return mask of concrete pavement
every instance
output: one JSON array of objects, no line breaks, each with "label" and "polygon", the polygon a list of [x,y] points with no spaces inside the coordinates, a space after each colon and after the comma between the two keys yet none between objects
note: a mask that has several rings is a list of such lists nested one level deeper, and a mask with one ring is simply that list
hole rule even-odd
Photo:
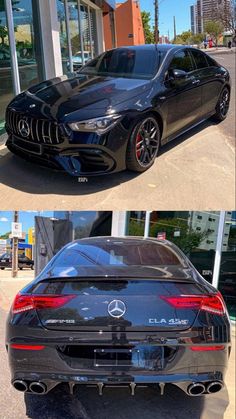
[{"label": "concrete pavement", "polygon": [[10,271],[0,271],[0,343],[0,362],[1,366],[0,385],[0,419],[23,419],[27,418],[38,419],[125,419],[132,417],[139,419],[154,419],[158,417],[164,419],[190,417],[194,419],[231,419],[235,417],[235,343],[236,339],[235,326],[232,331],[232,341],[233,345],[226,380],[226,387],[219,393],[200,398],[191,398],[173,386],[167,385],[164,397],[159,395],[159,391],[154,388],[139,389],[133,398],[126,389],[106,389],[103,397],[99,397],[95,388],[81,388],[74,396],[70,396],[63,386],[57,388],[46,396],[42,397],[31,395],[24,395],[14,390],[10,383],[10,376],[4,343],[5,323],[7,312],[16,293],[28,282],[33,279],[33,271],[20,271],[18,278],[12,280]]}]

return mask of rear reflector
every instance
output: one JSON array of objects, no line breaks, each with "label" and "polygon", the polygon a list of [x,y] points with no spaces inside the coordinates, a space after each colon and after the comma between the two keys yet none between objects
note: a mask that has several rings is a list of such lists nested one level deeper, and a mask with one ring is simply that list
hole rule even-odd
[{"label": "rear reflector", "polygon": [[225,346],[223,345],[218,345],[216,346],[192,346],[189,348],[193,351],[215,351],[224,350],[225,348]]},{"label": "rear reflector", "polygon": [[36,309],[52,309],[62,307],[72,299],[76,297],[76,295],[63,295],[65,296],[57,295],[22,295],[18,292],[13,303],[12,310],[13,314],[17,314],[22,312],[31,310]]},{"label": "rear reflector", "polygon": [[14,349],[27,350],[42,350],[46,347],[45,346],[41,345],[33,345],[17,344],[11,344],[10,347]]},{"label": "rear reflector", "polygon": [[161,298],[171,305],[178,309],[190,309],[201,310],[209,312],[214,314],[223,315],[225,312],[225,306],[221,295],[222,294],[218,293],[213,295],[191,295],[169,296],[162,296]]}]

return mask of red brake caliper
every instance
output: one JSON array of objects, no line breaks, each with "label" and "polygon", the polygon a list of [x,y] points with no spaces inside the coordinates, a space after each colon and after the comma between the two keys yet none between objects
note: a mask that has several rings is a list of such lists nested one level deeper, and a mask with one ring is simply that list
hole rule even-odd
[{"label": "red brake caliper", "polygon": [[137,158],[140,158],[141,154],[141,152],[142,138],[140,134],[139,132],[136,138],[136,154]]}]

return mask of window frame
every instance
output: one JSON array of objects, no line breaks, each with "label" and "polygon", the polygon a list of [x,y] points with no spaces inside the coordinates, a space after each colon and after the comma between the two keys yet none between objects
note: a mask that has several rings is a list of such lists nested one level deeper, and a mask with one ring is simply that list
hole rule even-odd
[{"label": "window frame", "polygon": [[[197,70],[203,70],[207,68],[210,68],[210,66],[207,59],[206,55],[202,51],[194,49],[190,49],[190,53],[192,57],[192,59],[194,63],[196,71]],[[197,63],[194,57],[194,52],[195,52],[203,56],[207,65],[208,66],[202,67],[201,68],[197,66]]]}]

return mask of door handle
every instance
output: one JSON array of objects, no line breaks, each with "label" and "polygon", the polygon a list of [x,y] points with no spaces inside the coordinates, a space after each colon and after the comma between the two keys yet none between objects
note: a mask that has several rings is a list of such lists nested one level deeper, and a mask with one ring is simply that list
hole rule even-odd
[{"label": "door handle", "polygon": [[195,85],[200,83],[200,80],[199,79],[197,80],[192,81],[192,84]]}]

